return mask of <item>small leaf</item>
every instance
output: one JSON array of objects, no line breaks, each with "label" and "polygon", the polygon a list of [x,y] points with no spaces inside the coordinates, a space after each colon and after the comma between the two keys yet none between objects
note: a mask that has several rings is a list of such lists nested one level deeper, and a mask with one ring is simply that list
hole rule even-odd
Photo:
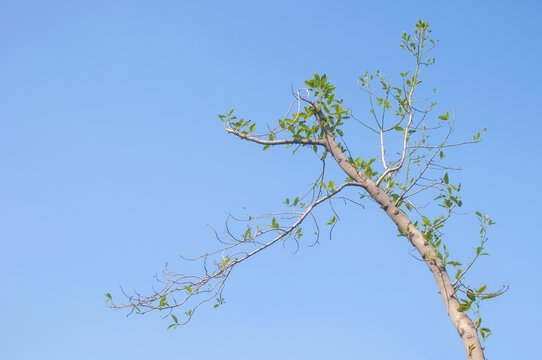
[{"label": "small leaf", "polygon": [[462,265],[462,264],[456,261],[449,261],[448,264],[453,266],[453,267]]},{"label": "small leaf", "polygon": [[190,293],[192,293],[192,291],[191,287],[187,286],[184,286],[185,289]]},{"label": "small leaf", "polygon": [[423,222],[424,225],[427,226],[431,225],[431,221],[427,218],[424,216],[422,216]]},{"label": "small leaf", "polygon": [[448,173],[445,173],[443,180],[445,184],[449,184],[449,178]]},{"label": "small leaf", "polygon": [[439,119],[444,120],[449,120],[449,114],[447,110],[445,114],[446,115],[442,115],[438,117]]},{"label": "small leaf", "polygon": [[457,270],[455,277],[457,279],[459,279],[463,271],[461,268]]},{"label": "small leaf", "polygon": [[491,330],[487,328],[480,328],[479,330],[481,335],[484,340],[489,336],[492,334]]}]

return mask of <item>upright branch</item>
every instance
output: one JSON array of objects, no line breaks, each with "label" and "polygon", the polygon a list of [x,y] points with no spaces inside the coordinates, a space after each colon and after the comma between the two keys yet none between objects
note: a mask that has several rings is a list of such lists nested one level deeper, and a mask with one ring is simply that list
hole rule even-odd
[{"label": "upright branch", "polygon": [[[329,83],[326,75],[315,74],[313,79],[305,81],[306,87],[295,92],[287,114],[260,134],[254,121],[236,118],[233,108],[227,115],[219,115],[227,132],[243,140],[262,145],[264,150],[273,147],[284,147],[295,152],[301,148],[309,148],[322,164],[322,169],[305,194],[284,200],[285,211],[241,218],[228,217],[225,234],[221,236],[213,230],[222,247],[189,260],[201,260],[202,272],[196,276],[164,270],[159,289],[153,290],[150,295],[126,294],[127,302],[117,305],[108,293],[106,302],[113,309],[127,309],[140,315],[157,309],[172,320],[170,327],[186,324],[202,304],[213,301],[215,309],[225,302],[222,295],[226,281],[235,267],[276,243],[294,242],[297,249],[305,227],[314,228],[317,242],[321,231],[313,210],[326,203],[333,217],[325,224],[330,227],[330,234],[340,218],[332,203],[339,200],[363,206],[359,200],[354,200],[346,190],[353,187],[362,192],[360,199],[368,198],[377,203],[398,229],[400,235],[408,240],[432,274],[446,310],[462,341],[469,359],[485,359],[482,344],[492,331],[481,325],[480,304],[485,300],[501,295],[507,288],[491,292],[486,291],[487,286],[473,287],[468,284],[466,277],[480,257],[486,256],[487,228],[495,223],[486,215],[476,212],[480,225],[480,241],[471,260],[467,260],[466,265],[452,258],[445,242],[444,226],[462,204],[460,193],[462,185],[453,183],[449,174],[456,169],[445,163],[445,151],[451,147],[473,144],[481,141],[486,128],[469,140],[450,143],[456,116],[446,111],[436,118],[430,113],[438,104],[431,101],[436,90],[421,98],[417,97],[423,71],[435,63],[435,59],[425,56],[439,43],[431,39],[428,24],[420,20],[416,25],[414,35],[402,34],[400,46],[414,58],[413,69],[400,74],[400,84],[395,84],[378,70],[375,75],[363,74],[357,83],[367,95],[373,124],[353,116],[350,109],[343,106],[343,100],[335,97],[335,87]],[[370,158],[354,155],[346,143],[343,128],[344,122],[353,118],[378,137],[379,149],[377,157]],[[326,168],[330,157],[347,178],[339,185],[327,177]],[[179,319],[175,314],[178,309],[185,309],[185,317]],[[435,206],[420,206],[419,201],[428,202]],[[449,269],[455,273],[455,280],[450,280]],[[373,84],[376,79],[381,88],[377,90]]]}]

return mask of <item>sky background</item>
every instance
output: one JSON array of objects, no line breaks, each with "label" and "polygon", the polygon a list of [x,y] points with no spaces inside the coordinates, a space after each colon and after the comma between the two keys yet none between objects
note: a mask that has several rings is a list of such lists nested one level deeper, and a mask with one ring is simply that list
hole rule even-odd
[{"label": "sky background", "polygon": [[[193,255],[218,247],[206,223],[221,230],[228,211],[241,215],[243,207],[254,213],[280,210],[283,199],[301,192],[319,171],[319,162],[307,152],[292,153],[278,148],[262,152],[259,146],[228,136],[217,116],[236,106],[238,114],[264,124],[283,116],[291,100],[290,86],[299,87],[315,72],[326,74],[359,119],[368,117],[367,107],[355,81],[360,74],[379,69],[395,79],[412,64],[398,45],[402,31],[411,31],[419,17],[429,22],[440,47],[434,52],[437,62],[423,79],[428,88],[438,87],[439,110],[455,109],[457,118],[455,140],[469,138],[483,126],[489,128],[483,143],[448,153],[451,164],[464,168],[452,177],[462,182],[465,213],[451,221],[446,233],[451,249],[466,259],[477,242],[476,209],[488,214],[498,223],[489,233],[488,256],[472,272],[473,283],[496,289],[508,283],[511,291],[482,307],[484,323],[495,332],[486,342],[488,359],[542,358],[539,344],[541,252],[538,184],[541,176],[540,111],[542,8],[539,1],[335,1],[205,1],[0,1],[0,251],[1,297],[0,359],[160,359],[435,359],[465,359],[462,343],[446,314],[435,284],[425,266],[409,256],[409,246],[379,209],[368,203],[365,210],[351,206],[343,209],[332,240],[323,238],[317,247],[306,237],[297,255],[291,255],[291,247],[276,246],[235,268],[224,293],[226,304],[219,309],[204,307],[187,327],[167,331],[168,321],[155,314],[125,318],[126,312],[106,309],[103,294],[110,291],[120,301],[119,285],[147,293],[166,262],[173,271],[187,266],[177,254]],[[349,126],[349,143],[374,152],[377,141],[360,126]]]}]

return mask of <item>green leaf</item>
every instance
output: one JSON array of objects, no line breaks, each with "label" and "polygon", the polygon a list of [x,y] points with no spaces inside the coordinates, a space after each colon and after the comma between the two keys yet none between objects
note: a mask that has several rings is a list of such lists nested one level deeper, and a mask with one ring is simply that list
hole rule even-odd
[{"label": "green leaf", "polygon": [[449,178],[448,173],[445,173],[444,178],[443,177],[444,184],[449,184]]},{"label": "green leaf", "polygon": [[221,298],[216,298],[217,304],[214,305],[214,308],[218,308],[220,305],[224,303],[224,300]]},{"label": "green leaf", "polygon": [[166,295],[165,295],[160,299],[159,306],[161,308],[166,305],[167,305]]},{"label": "green leaf", "polygon": [[459,279],[463,272],[463,271],[461,268],[457,270],[455,277],[457,279]]},{"label": "green leaf", "polygon": [[178,320],[176,316],[173,314],[171,314],[171,316],[176,324],[178,324]]},{"label": "green leaf", "polygon": [[456,261],[449,261],[448,264],[453,266],[454,267],[462,265],[462,264]]},{"label": "green leaf", "polygon": [[112,300],[112,297],[110,293],[105,293],[104,295],[110,300]]},{"label": "green leaf", "polygon": [[439,119],[444,120],[449,120],[449,114],[447,110],[445,113],[445,115],[442,115],[438,117]]},{"label": "green leaf", "polygon": [[423,222],[424,225],[427,226],[431,225],[431,221],[427,218],[424,216],[422,216]]},{"label": "green leaf", "polygon": [[266,149],[270,148],[270,145],[266,145],[263,147],[263,151],[268,150]]},{"label": "green leaf", "polygon": [[481,294],[486,290],[487,286],[488,285],[483,285],[483,286],[479,288],[476,292],[479,294]]},{"label": "green leaf", "polygon": [[484,340],[489,336],[492,334],[491,330],[487,328],[480,328],[479,330],[481,335]]},{"label": "green leaf", "polygon": [[192,293],[192,291],[191,287],[187,286],[184,286],[185,289],[190,293]]}]

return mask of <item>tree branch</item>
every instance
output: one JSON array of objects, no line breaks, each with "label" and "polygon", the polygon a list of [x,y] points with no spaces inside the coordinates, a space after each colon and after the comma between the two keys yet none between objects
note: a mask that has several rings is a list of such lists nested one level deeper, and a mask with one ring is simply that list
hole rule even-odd
[{"label": "tree branch", "polygon": [[260,144],[273,146],[278,145],[298,144],[305,145],[312,145],[325,146],[325,142],[320,139],[291,139],[271,140],[267,140],[261,139],[257,137],[251,136],[248,135],[233,129],[229,127],[225,127],[226,131],[239,137],[246,140]]}]

